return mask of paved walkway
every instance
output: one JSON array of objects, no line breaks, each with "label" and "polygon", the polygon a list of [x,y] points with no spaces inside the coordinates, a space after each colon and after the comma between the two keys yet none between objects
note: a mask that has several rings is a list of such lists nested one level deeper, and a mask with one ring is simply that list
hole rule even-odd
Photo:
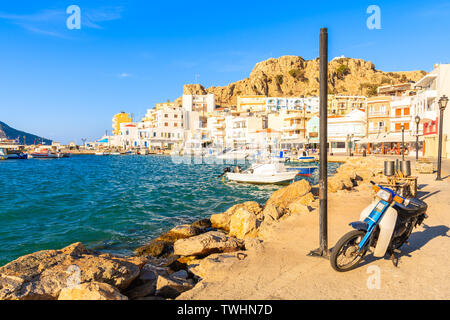
[{"label": "paved walkway", "polygon": [[[448,299],[450,292],[450,239],[449,235],[450,217],[450,176],[441,181],[435,181],[435,175],[419,175],[419,196],[428,203],[428,217],[423,225],[415,229],[411,236],[409,245],[404,245],[398,267],[394,267],[390,259],[370,257],[356,269],[345,273],[335,272],[326,259],[308,257],[307,253],[318,246],[318,209],[306,215],[291,216],[281,221],[264,238],[264,248],[261,252],[250,254],[243,262],[231,256],[232,263],[221,264],[217,263],[211,272],[192,290],[181,295],[178,299]],[[342,235],[351,229],[347,223],[358,219],[360,211],[370,203],[372,196],[370,190],[359,187],[360,191],[343,191],[329,195],[329,243],[331,248]],[[449,171],[449,161],[445,161],[446,176]]]}]

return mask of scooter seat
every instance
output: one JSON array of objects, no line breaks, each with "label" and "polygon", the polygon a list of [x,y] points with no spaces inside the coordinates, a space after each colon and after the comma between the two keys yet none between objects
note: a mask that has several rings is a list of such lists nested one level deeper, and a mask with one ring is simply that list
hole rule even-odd
[{"label": "scooter seat", "polygon": [[411,217],[409,216],[414,216],[422,214],[426,212],[428,206],[425,202],[419,199],[415,198],[411,198],[408,205],[406,207],[405,205],[396,203],[393,207],[401,215]]}]

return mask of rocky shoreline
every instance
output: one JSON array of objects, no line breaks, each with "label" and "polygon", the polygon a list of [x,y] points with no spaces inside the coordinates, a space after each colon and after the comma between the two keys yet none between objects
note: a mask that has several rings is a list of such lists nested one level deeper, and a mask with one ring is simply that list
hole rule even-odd
[{"label": "rocky shoreline", "polygon": [[[305,180],[300,180],[274,192],[264,205],[251,201],[234,205],[223,213],[213,214],[209,218],[176,227],[135,251],[137,256],[125,257],[96,252],[85,248],[81,243],[76,243],[59,250],[44,250],[20,257],[0,268],[0,300],[125,300],[129,299],[148,300],[173,299],[200,284],[207,273],[216,272],[218,266],[227,267],[229,263],[244,259],[250,254],[257,254],[264,246],[264,233],[271,228],[279,221],[291,215],[308,214],[313,208],[318,206],[318,186],[312,186]],[[359,185],[369,185],[370,180],[379,181],[382,177],[384,158],[349,158],[337,170],[336,174],[328,179],[328,193],[351,191]]]}]

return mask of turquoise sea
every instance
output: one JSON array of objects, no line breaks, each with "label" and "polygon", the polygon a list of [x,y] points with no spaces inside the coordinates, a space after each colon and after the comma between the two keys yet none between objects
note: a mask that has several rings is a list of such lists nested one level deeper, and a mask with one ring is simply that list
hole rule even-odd
[{"label": "turquoise sea", "polygon": [[[222,212],[234,204],[251,200],[264,203],[273,191],[277,190],[281,186],[260,186],[222,182],[217,176],[223,172],[224,164],[198,164],[174,163],[169,156],[110,156],[76,155],[69,158],[48,160],[38,159],[0,161],[0,266],[26,254],[45,249],[58,249],[75,242],[80,241],[89,248],[121,254],[131,254],[134,249],[176,225],[193,222],[212,214]],[[329,174],[333,173],[338,164],[330,163]],[[318,174],[309,179],[313,184],[318,182]]]}]

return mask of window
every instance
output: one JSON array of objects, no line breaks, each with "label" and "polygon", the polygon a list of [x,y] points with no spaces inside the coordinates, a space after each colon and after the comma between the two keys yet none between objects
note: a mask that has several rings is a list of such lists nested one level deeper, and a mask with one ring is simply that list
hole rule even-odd
[{"label": "window", "polygon": [[174,127],[177,127],[178,124],[176,123],[174,123]]},{"label": "window", "polygon": [[404,115],[407,116],[405,115],[410,115],[410,108],[408,107],[406,108],[404,108]]},{"label": "window", "polygon": [[176,114],[174,114],[174,118],[178,118],[178,115]]},{"label": "window", "polygon": [[395,114],[397,117],[401,116],[402,114],[400,107],[399,109],[396,109]]},{"label": "window", "polygon": [[168,118],[168,114],[164,114],[164,117],[167,118]]},{"label": "window", "polygon": [[168,123],[165,123],[164,126],[167,127],[168,125]]},{"label": "window", "polygon": [[395,131],[401,131],[401,123],[395,123]]}]

